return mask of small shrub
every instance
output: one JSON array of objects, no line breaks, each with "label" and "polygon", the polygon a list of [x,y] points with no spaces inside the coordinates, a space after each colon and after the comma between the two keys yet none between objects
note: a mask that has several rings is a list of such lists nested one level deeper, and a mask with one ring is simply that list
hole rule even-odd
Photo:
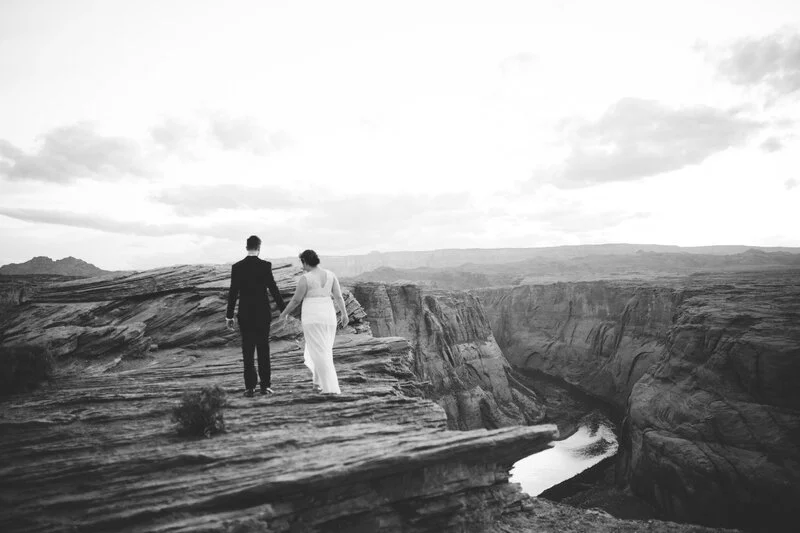
[{"label": "small shrub", "polygon": [[172,420],[176,423],[179,434],[185,436],[202,436],[209,437],[213,434],[224,432],[225,428],[223,414],[221,409],[227,404],[225,392],[220,386],[204,386],[199,392],[184,392],[180,404],[173,409]]},{"label": "small shrub", "polygon": [[50,378],[54,368],[54,357],[43,347],[2,347],[0,351],[0,394],[9,394],[29,390],[36,387],[39,383]]}]

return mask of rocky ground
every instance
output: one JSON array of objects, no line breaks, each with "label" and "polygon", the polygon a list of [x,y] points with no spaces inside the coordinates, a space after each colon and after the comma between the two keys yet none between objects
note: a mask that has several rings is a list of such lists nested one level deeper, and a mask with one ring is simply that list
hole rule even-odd
[{"label": "rocky ground", "polygon": [[[171,350],[110,375],[104,367],[75,376],[63,377],[35,392],[9,399],[3,403],[0,474],[0,527],[3,531],[232,532],[329,531],[364,531],[610,532],[621,531],[704,532],[711,529],[664,522],[619,520],[599,511],[588,511],[529,498],[507,481],[510,463],[545,447],[555,432],[552,426],[518,427],[492,431],[447,432],[445,415],[435,403],[415,396],[417,384],[408,369],[410,351],[406,340],[346,334],[338,339],[335,355],[344,394],[333,399],[312,393],[301,352],[292,341],[277,341],[273,360],[277,393],[270,397],[240,397],[241,364],[236,349]],[[177,436],[167,418],[182,392],[210,383],[219,384],[230,392],[230,406],[225,410],[227,433],[210,438],[186,439]]]},{"label": "rocky ground", "polygon": [[[119,359],[143,356],[154,348],[222,346],[237,342],[238,334],[227,330],[222,318],[230,279],[230,267],[221,265],[183,265],[135,273],[74,280],[60,283],[31,283],[26,288],[24,305],[15,307],[0,317],[0,348],[15,349],[28,347],[45,349],[60,359],[75,357],[82,359],[115,356]],[[285,265],[276,265],[274,269],[275,279],[286,302],[293,294],[299,269]],[[352,325],[348,332],[362,332],[368,330],[363,309],[347,291],[344,295]],[[298,337],[301,333],[297,322],[276,323],[272,330],[272,338]],[[6,287],[7,299],[13,299],[18,291],[14,284]],[[277,309],[273,309],[273,316],[278,317]]]},{"label": "rocky ground", "polygon": [[[1,531],[401,531],[466,530],[468,525],[493,523],[501,514],[520,510],[525,496],[507,482],[509,463],[547,446],[556,431],[552,426],[518,427],[495,431],[447,432],[445,415],[435,403],[416,396],[408,343],[402,339],[376,339],[361,335],[343,335],[338,339],[335,357],[344,394],[333,399],[313,393],[298,345],[291,341],[275,342],[273,360],[276,395],[269,397],[241,398],[241,360],[237,349],[172,349],[109,374],[105,366],[62,377],[32,393],[15,396],[3,402],[0,443]],[[178,438],[168,419],[182,392],[209,384],[219,384],[230,393],[230,406],[224,410],[228,432],[208,439]]]},{"label": "rocky ground", "polygon": [[[227,267],[188,266],[40,287],[30,299],[5,314],[0,327],[0,351],[36,347],[51,350],[58,364],[55,376],[35,390],[4,397],[0,405],[0,531],[188,531],[242,532],[313,531],[498,531],[707,531],[698,527],[658,522],[621,521],[598,511],[587,511],[531,499],[508,481],[508,468],[518,459],[545,448],[557,432],[554,426],[517,426],[494,430],[448,431],[445,411],[425,396],[426,386],[413,370],[420,364],[409,341],[396,337],[372,338],[357,300],[348,296],[348,310],[356,326],[338,337],[334,355],[343,389],[341,397],[323,397],[312,392],[295,321],[273,331],[274,397],[241,397],[241,358],[235,337],[221,327]],[[229,392],[230,404],[224,411],[228,432],[207,439],[179,437],[168,417],[183,392],[215,383]],[[289,269],[275,269],[281,291],[290,297],[296,273]]]}]

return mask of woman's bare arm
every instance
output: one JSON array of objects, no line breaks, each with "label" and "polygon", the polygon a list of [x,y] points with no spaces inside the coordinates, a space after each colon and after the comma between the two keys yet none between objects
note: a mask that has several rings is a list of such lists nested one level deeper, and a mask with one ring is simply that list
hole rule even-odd
[{"label": "woman's bare arm", "polygon": [[307,282],[305,276],[302,276],[298,282],[294,295],[281,314],[279,319],[283,319],[291,313],[294,309],[300,305],[307,291]]},{"label": "woman's bare arm", "polygon": [[334,276],[332,290],[334,298],[336,303],[340,308],[341,314],[340,322],[343,328],[347,326],[349,322],[349,319],[345,302],[342,294],[340,285],[337,277]]}]

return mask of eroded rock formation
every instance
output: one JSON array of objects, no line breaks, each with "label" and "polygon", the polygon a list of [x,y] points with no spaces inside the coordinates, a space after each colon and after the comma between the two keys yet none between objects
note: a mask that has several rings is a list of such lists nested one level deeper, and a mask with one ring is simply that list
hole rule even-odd
[{"label": "eroded rock formation", "polygon": [[626,420],[622,429],[624,471],[634,492],[650,501],[671,518],[705,524],[744,526],[757,531],[779,531],[792,520],[794,502],[800,499],[800,347],[800,270],[696,275],[680,283],[666,286],[602,282],[529,286],[475,291],[485,306],[498,341],[513,364],[554,374],[624,409]]},{"label": "eroded rock formation", "polygon": [[[27,303],[6,314],[0,325],[0,346],[44,348],[57,357],[97,358],[106,356],[131,357],[144,356],[149,350],[180,346],[199,347],[221,346],[238,342],[238,333],[225,329],[224,310],[231,267],[222,265],[184,265],[124,275],[82,279],[39,286],[27,296]],[[288,300],[295,290],[297,269],[285,265],[274,268],[275,277],[282,294]],[[351,321],[350,332],[367,331],[364,312],[349,292],[344,295]],[[275,324],[272,331],[273,338],[297,337],[300,333],[299,323],[295,320]]]},{"label": "eroded rock formation", "polygon": [[[672,523],[621,521],[599,512],[585,511],[529,498],[507,480],[511,463],[547,447],[557,430],[551,425],[456,432],[448,431],[445,410],[423,395],[431,389],[417,377],[419,361],[407,339],[395,337],[372,338],[357,300],[348,297],[348,308],[356,327],[338,337],[334,355],[344,394],[330,399],[313,393],[294,322],[273,331],[274,397],[242,398],[241,355],[232,335],[218,325],[223,311],[228,267],[186,266],[42,287],[31,300],[6,314],[0,327],[1,346],[41,345],[53,350],[60,364],[55,378],[34,391],[0,399],[0,530],[11,532],[113,531],[118,532],[348,531],[353,532],[500,532],[637,531],[680,532],[705,530]],[[228,432],[210,439],[180,439],[168,419],[183,391],[217,383],[230,393],[230,405],[224,409]],[[440,321],[446,317],[469,322],[448,333],[458,339],[475,334],[480,323],[471,307],[470,298],[458,303],[431,302],[429,321],[447,331]],[[279,286],[287,297],[292,294],[295,272],[276,268]],[[442,367],[431,355],[431,370]],[[478,366],[487,372],[503,366]]]},{"label": "eroded rock formation", "polygon": [[517,368],[538,370],[560,378],[623,409],[634,385],[660,354],[672,322],[672,316],[682,297],[680,292],[668,287],[644,286],[638,283],[607,282],[599,281],[542,285],[525,285],[507,288],[482,289],[471,292],[481,300],[498,343],[509,361]]},{"label": "eroded rock formation", "polygon": [[673,518],[707,524],[735,525],[758,531],[794,531],[796,506],[800,499],[800,317],[800,271],[780,274],[751,274],[733,277],[694,276],[669,332],[663,355],[634,387],[629,400],[625,432],[629,454],[629,477],[632,489],[657,504]]},{"label": "eroded rock formation", "polygon": [[363,305],[374,336],[399,336],[409,339],[415,352],[415,372],[420,379],[428,384],[428,395],[436,400],[446,411],[452,427],[461,429],[492,428],[513,425],[538,423],[544,418],[544,411],[535,398],[535,393],[516,382],[509,375],[510,367],[497,344],[479,302],[472,296],[464,292],[436,290],[405,283],[386,284],[378,283],[358,283],[352,289],[356,299]]},{"label": "eroded rock formation", "polygon": [[[510,462],[546,447],[554,432],[551,426],[509,428],[497,431],[447,432],[446,418],[438,404],[413,395],[415,385],[408,342],[398,338],[375,339],[365,335],[340,336],[335,354],[344,394],[331,400],[313,393],[301,353],[294,341],[275,342],[273,364],[276,387],[275,396],[250,399],[235,394],[241,387],[241,360],[236,347],[167,350],[145,365],[113,373],[91,367],[79,375],[67,376],[33,393],[5,401],[0,420],[0,493],[4,503],[0,512],[0,528],[4,531],[276,531],[463,531],[467,526],[490,524],[505,514],[521,511],[526,496],[507,481]],[[177,437],[167,421],[171,407],[183,391],[211,383],[219,384],[232,393],[225,415],[228,433],[209,439],[188,440]]]}]

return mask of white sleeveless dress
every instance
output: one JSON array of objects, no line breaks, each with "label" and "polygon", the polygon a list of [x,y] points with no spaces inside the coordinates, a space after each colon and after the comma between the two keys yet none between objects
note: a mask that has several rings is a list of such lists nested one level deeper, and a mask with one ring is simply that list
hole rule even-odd
[{"label": "white sleeveless dress", "polygon": [[341,393],[336,372],[333,361],[333,349],[337,328],[337,318],[331,295],[331,291],[335,274],[325,269],[326,278],[325,286],[321,286],[317,278],[306,273],[307,291],[302,303],[301,318],[305,341],[304,358],[305,365],[312,371],[313,383],[321,388],[323,393]]}]

